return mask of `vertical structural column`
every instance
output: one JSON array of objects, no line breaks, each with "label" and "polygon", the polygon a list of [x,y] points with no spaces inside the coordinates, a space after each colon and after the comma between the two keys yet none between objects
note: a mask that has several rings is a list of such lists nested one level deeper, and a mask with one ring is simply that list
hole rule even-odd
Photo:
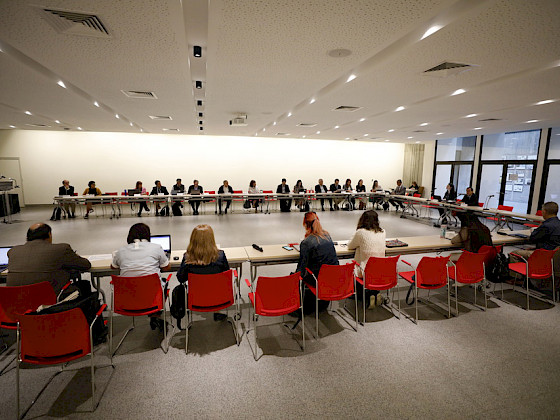
[{"label": "vertical structural column", "polygon": [[547,140],[548,138],[549,128],[542,128],[540,138],[539,147],[537,164],[535,170],[535,182],[533,186],[532,185],[533,191],[532,202],[530,203],[530,207],[528,212],[535,213],[538,208],[538,205],[541,188],[542,183],[547,181],[542,179],[543,175],[544,168],[544,164],[546,160]]},{"label": "vertical structural column", "polygon": [[475,150],[473,166],[473,170],[471,186],[475,189],[477,184],[478,178],[479,169],[481,157],[482,140],[482,136],[481,135],[477,135],[475,146]]}]

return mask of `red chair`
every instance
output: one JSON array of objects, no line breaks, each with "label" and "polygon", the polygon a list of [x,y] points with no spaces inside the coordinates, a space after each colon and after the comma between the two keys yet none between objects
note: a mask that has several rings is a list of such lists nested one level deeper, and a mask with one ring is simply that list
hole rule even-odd
[{"label": "red chair", "polygon": [[[541,223],[539,222],[538,224],[530,223],[526,223],[522,225],[530,228],[534,228],[539,227]],[[542,218],[542,210],[538,210],[536,213],[536,216],[541,216]]]},{"label": "red chair", "polygon": [[[418,288],[428,290],[428,303],[429,301],[429,291],[447,286],[448,314],[447,318],[451,318],[450,304],[449,279],[447,266],[450,256],[441,257],[423,257],[415,270],[404,272],[399,272],[399,276],[408,282],[415,285],[415,322],[417,325],[418,317]],[[402,260],[402,262],[412,267],[409,262]]]},{"label": "red chair", "polygon": [[[473,253],[467,251],[463,251],[456,264],[452,262],[452,266],[448,268],[448,272],[449,278],[455,282],[456,313],[457,317],[459,313],[458,306],[458,284],[470,284],[483,283],[485,279],[485,268],[484,261],[488,258],[487,254],[491,252],[488,248],[485,252]],[[475,285],[474,290],[474,300],[473,305],[477,307],[476,300],[477,291]],[[487,309],[487,297],[484,285],[483,284],[485,304],[485,309]]]},{"label": "red chair", "polygon": [[[527,310],[529,310],[529,299],[530,295],[529,290],[529,283],[530,279],[541,280],[550,278],[552,279],[553,305],[556,300],[555,282],[554,273],[554,267],[553,258],[556,250],[537,249],[536,248],[527,260],[518,254],[511,252],[510,255],[514,255],[522,260],[522,262],[510,263],[509,266],[510,271],[525,276],[527,306]],[[515,290],[516,280],[514,277],[513,286],[513,290]],[[535,298],[542,300],[538,296],[532,295]]]},{"label": "red chair", "polygon": [[[398,308],[400,314],[400,297],[397,285],[398,281],[397,274],[397,265],[400,255],[396,256],[386,257],[370,257],[366,265],[363,278],[356,277],[356,281],[363,286],[363,294],[362,298],[363,304],[363,321],[362,326],[366,322],[366,317],[365,290],[376,290],[380,292],[386,290],[389,298],[389,290],[396,287],[397,292]],[[394,315],[399,319],[401,318]]]},{"label": "red chair", "polygon": [[240,317],[240,309],[237,297],[239,296],[236,270],[231,269],[225,272],[214,274],[188,274],[188,280],[186,284],[186,311],[187,321],[185,345],[185,353],[188,354],[189,330],[193,325],[192,316],[192,312],[217,312],[228,308],[235,304],[236,310],[233,321],[229,316],[227,320],[231,324],[238,347],[240,343],[237,320],[238,321]]},{"label": "red chair", "polygon": [[[35,310],[41,305],[51,305],[57,303],[57,297],[49,281],[35,284],[22,286],[0,287],[0,329],[17,330],[19,326],[19,317],[26,312]],[[17,356],[15,356],[0,372],[0,376],[10,366]]]},{"label": "red chair", "polygon": [[[168,300],[168,291],[166,286],[164,295],[159,275],[156,273],[146,276],[130,277],[124,277],[113,275],[110,283],[112,287],[111,307],[110,316],[110,350],[114,356],[129,332],[135,328],[135,316],[153,315],[163,312],[164,329],[163,327],[165,348],[163,345],[162,349],[166,354],[169,347],[169,343],[167,339],[167,325],[165,304]],[[113,350],[113,313],[132,317],[132,324],[124,334],[114,351]],[[167,285],[171,277],[170,273],[166,280]]]},{"label": "red chair", "polygon": [[[493,230],[497,228],[502,227],[506,222],[507,224],[507,220],[505,216],[499,216],[497,217],[491,216],[485,218],[488,220],[494,221],[495,225]],[[513,211],[513,206],[510,206],[498,205],[497,210],[508,211],[510,212]]]},{"label": "red chair", "polygon": [[[207,198],[203,199],[203,205],[206,205],[206,203],[214,203],[215,207],[215,214],[217,214],[217,205],[216,203],[217,201],[215,197],[210,197],[212,198]],[[216,194],[216,191],[214,190],[207,190],[209,191],[204,191],[204,194]]]},{"label": "red chair", "polygon": [[[252,319],[254,324],[255,348],[249,342],[255,361],[259,361],[260,357],[257,357],[258,351],[257,323],[259,316],[273,317],[286,315],[301,309],[302,333],[302,343],[300,347],[304,352],[305,348],[305,337],[303,307],[303,293],[301,277],[299,272],[288,276],[278,277],[258,277],[254,285],[247,279],[245,280],[250,290],[249,297],[251,304],[249,316],[249,323],[247,334],[251,331],[250,324]],[[253,316],[251,316],[251,307],[253,310]],[[296,324],[291,329],[295,328]]]},{"label": "red chair", "polygon": [[[355,328],[343,317],[336,311],[331,312],[337,314],[357,332],[358,322],[358,316],[354,270],[355,262],[343,265],[333,265],[323,264],[320,269],[318,277],[316,277],[310,269],[306,268],[307,272],[315,278],[315,285],[306,283],[311,292],[316,296],[316,309],[315,313],[316,321],[316,330],[317,338],[319,338],[318,304],[319,300],[330,301],[336,301],[345,300],[354,294],[355,308]],[[347,310],[345,304],[343,309]]]},{"label": "red chair", "polygon": [[[95,322],[107,305],[105,304],[100,307],[93,321],[89,325],[81,309],[77,308],[54,314],[26,314],[19,317],[20,326],[17,336],[18,359],[16,367],[16,382],[17,410],[18,420],[20,416],[20,362],[36,365],[51,365],[62,364],[61,370],[53,375],[20,418],[24,417],[53,379],[60,373],[64,371],[64,365],[74,360],[91,355],[91,388],[92,400],[91,411],[95,411],[98,404],[95,400],[95,373],[92,328]],[[109,354],[111,364],[103,367],[111,366],[114,370],[111,354]]]}]

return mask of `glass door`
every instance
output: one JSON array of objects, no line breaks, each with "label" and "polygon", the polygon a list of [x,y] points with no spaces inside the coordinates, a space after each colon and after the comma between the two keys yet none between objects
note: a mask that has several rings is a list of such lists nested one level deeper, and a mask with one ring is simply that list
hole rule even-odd
[{"label": "glass door", "polygon": [[453,183],[455,187],[458,194],[465,194],[467,187],[471,186],[472,164],[454,164],[453,167]]},{"label": "glass door", "polygon": [[560,202],[560,184],[558,181],[560,178],[560,164],[548,164],[548,173],[543,203],[551,201],[558,203]]},{"label": "glass door", "polygon": [[528,208],[533,171],[533,164],[516,163],[516,164],[507,164],[507,173],[505,182],[503,205],[512,206],[514,212],[521,213],[528,213]]},{"label": "glass door", "polygon": [[485,206],[489,208],[496,208],[500,204],[500,200],[502,189],[503,164],[483,164],[481,175],[479,182],[478,194],[479,202],[485,203]]}]

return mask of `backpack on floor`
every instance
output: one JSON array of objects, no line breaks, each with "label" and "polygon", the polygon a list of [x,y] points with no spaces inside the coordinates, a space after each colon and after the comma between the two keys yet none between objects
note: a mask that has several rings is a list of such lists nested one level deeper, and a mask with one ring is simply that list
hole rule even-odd
[{"label": "backpack on floor", "polygon": [[172,209],[173,216],[182,216],[182,214],[181,210],[179,206],[174,205],[173,204]]},{"label": "backpack on floor", "polygon": [[60,207],[56,207],[53,211],[52,215],[50,219],[52,221],[56,220],[60,220],[61,218],[61,213],[62,211]]},{"label": "backpack on floor", "polygon": [[174,288],[172,292],[171,301],[170,313],[177,321],[177,325],[180,331],[181,327],[181,320],[186,314],[186,307],[185,296],[186,290],[184,284],[180,284]]},{"label": "backpack on floor", "polygon": [[496,255],[495,259],[493,263],[488,266],[486,276],[488,280],[494,283],[502,283],[509,279],[510,275],[509,270],[509,259],[502,251]]},{"label": "backpack on floor", "polygon": [[169,216],[169,208],[167,205],[160,210],[160,215],[163,216]]}]

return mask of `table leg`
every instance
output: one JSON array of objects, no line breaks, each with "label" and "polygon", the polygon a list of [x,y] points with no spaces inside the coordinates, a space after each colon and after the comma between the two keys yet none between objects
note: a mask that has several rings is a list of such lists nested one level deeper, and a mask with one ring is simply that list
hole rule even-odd
[{"label": "table leg", "polygon": [[100,293],[102,297],[103,303],[107,303],[107,300],[104,292],[101,287],[100,282],[101,278],[102,277],[91,274],[91,282],[94,288]]}]

